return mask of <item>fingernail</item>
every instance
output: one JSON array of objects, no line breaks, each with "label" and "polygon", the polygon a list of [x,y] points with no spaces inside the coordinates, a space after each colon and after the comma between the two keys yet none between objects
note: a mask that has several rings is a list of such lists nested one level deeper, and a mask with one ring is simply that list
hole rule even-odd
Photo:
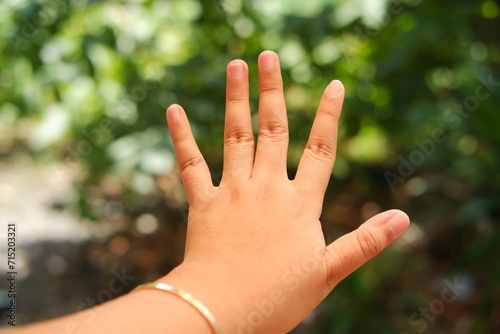
[{"label": "fingernail", "polygon": [[386,225],[392,230],[394,238],[396,238],[400,235],[406,230],[409,225],[409,217],[403,212],[398,210],[387,222]]},{"label": "fingernail", "polygon": [[260,57],[260,64],[262,69],[265,70],[271,70],[274,66],[275,59],[275,55],[273,52],[267,51],[265,52],[263,52]]},{"label": "fingernail", "polygon": [[334,97],[335,97],[342,93],[343,87],[342,83],[338,80],[333,80],[328,86],[326,91],[327,95]]},{"label": "fingernail", "polygon": [[167,111],[167,114],[171,122],[175,122],[173,123],[180,121],[181,117],[181,108],[177,105],[173,105],[169,107]]},{"label": "fingernail", "polygon": [[231,79],[238,80],[242,78],[243,76],[243,70],[244,70],[242,62],[234,62],[236,63],[232,63],[229,67],[229,72]]}]

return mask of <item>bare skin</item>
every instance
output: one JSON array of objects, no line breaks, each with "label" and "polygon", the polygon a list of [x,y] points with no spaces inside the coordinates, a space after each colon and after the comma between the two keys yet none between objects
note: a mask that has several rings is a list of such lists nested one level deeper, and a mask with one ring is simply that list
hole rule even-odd
[{"label": "bare skin", "polygon": [[[334,165],[337,141],[337,129],[344,96],[344,86],[338,81],[331,81],[322,96],[311,132],[294,180],[289,181],[286,170],[288,139],[287,117],[278,56],[270,51],[264,51],[259,58],[260,101],[257,144],[255,148],[249,105],[248,67],[242,60],[234,60],[228,66],[224,145],[224,171],[219,187],[213,187],[208,167],[191,132],[186,114],[179,105],[171,105],[167,111],[167,119],[190,206],[185,258],[182,264],[156,282],[166,282],[187,291],[203,302],[214,314],[225,333],[285,333],[291,330],[319,304],[340,281],[392,243],[409,225],[408,215],[398,210],[390,210],[374,216],[354,231],[326,245],[319,220],[326,188]],[[13,333],[173,333],[178,334],[211,333],[210,327],[194,309],[177,297],[160,291],[141,290],[79,313],[17,329]]]}]

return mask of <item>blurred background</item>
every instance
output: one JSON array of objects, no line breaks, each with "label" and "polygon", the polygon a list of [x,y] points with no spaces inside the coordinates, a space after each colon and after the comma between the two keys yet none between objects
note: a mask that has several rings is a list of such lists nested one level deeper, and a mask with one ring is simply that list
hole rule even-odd
[{"label": "blurred background", "polygon": [[[102,1],[80,0],[3,0],[0,4],[0,202],[1,271],[6,273],[6,224],[17,223],[18,325],[77,311],[123,294],[141,282],[154,280],[181,262],[186,225],[187,206],[163,112],[172,102],[184,105],[216,185],[221,179],[225,80],[225,68],[230,60],[241,57],[250,66],[252,110],[255,114],[258,98],[256,57],[265,49],[275,50],[281,58],[290,127],[289,175],[293,177],[323,89],[333,79],[342,79],[347,91],[340,128],[338,157],[327,194],[322,219],[325,236],[329,243],[383,209],[398,208],[407,212],[413,221],[408,231],[389,249],[345,280],[293,333],[500,333],[500,175],[498,171],[500,147],[500,24],[499,1],[328,0],[160,0]],[[6,286],[2,278],[0,301],[2,309],[8,305]],[[122,287],[110,292],[110,281],[119,277]]]}]

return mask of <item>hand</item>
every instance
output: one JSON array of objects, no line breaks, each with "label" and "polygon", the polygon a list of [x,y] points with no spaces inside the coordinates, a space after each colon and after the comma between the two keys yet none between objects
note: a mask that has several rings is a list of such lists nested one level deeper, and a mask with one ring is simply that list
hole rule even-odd
[{"label": "hand", "polygon": [[185,260],[178,268],[160,280],[175,285],[188,291],[205,303],[212,311],[226,333],[283,333],[292,329],[322,301],[340,281],[390,244],[408,227],[409,219],[403,212],[396,210],[387,211],[372,218],[355,230],[326,246],[319,219],[321,214],[324,195],[334,164],[337,142],[337,129],[345,90],[339,81],[331,81],[322,96],[312,129],[294,180],[288,180],[286,169],[288,138],[287,117],[278,57],[274,52],[264,51],[259,58],[260,100],[258,114],[258,138],[255,150],[249,103],[248,68],[242,60],[235,60],[228,65],[224,145],[224,165],[222,179],[218,187],[213,187],[209,170],[191,132],[187,117],[180,106],[172,105],[167,111],[167,118],[184,184],[190,205]]}]

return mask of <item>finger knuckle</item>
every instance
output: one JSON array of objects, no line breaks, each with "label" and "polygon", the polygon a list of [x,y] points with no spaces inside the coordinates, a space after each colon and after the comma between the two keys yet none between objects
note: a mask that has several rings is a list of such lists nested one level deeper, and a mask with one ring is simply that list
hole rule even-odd
[{"label": "finger knuckle", "polygon": [[374,231],[366,228],[359,230],[357,236],[358,242],[361,250],[365,258],[365,259],[369,259],[373,257],[379,253],[383,249],[381,240],[377,236]]},{"label": "finger knuckle", "polygon": [[327,247],[325,250],[325,256],[327,268],[327,286],[331,291],[343,278],[341,274],[344,272],[343,267],[343,263],[342,258],[338,251],[335,247]]},{"label": "finger knuckle", "polygon": [[323,160],[330,160],[335,157],[335,147],[327,142],[326,140],[316,139],[311,139],[307,144],[305,150],[314,157]]},{"label": "finger knuckle", "polygon": [[258,133],[259,139],[261,139],[271,141],[280,141],[284,140],[288,138],[288,129],[286,125],[279,123],[271,123],[271,122],[261,126]]},{"label": "finger knuckle", "polygon": [[229,132],[226,137],[224,141],[225,148],[226,147],[230,147],[236,145],[245,144],[249,144],[249,143],[253,144],[254,140],[252,134],[247,132],[240,129],[236,129],[236,130]]},{"label": "finger knuckle", "polygon": [[192,168],[199,166],[203,163],[204,159],[202,157],[196,156],[188,159],[187,159],[181,163],[180,168],[182,174]]},{"label": "finger knuckle", "polygon": [[232,95],[228,95],[227,100],[228,103],[235,104],[242,104],[247,102],[249,100],[244,96],[234,94]]},{"label": "finger knuckle", "polygon": [[331,104],[327,105],[329,106],[320,106],[320,107],[317,112],[317,116],[325,116],[329,118],[329,119],[333,119],[334,124],[338,124],[340,114],[334,110],[331,106]]},{"label": "finger knuckle", "polygon": [[260,89],[260,93],[281,93],[282,89],[282,87],[281,83],[277,82],[272,82],[274,83],[265,83],[261,84]]}]

